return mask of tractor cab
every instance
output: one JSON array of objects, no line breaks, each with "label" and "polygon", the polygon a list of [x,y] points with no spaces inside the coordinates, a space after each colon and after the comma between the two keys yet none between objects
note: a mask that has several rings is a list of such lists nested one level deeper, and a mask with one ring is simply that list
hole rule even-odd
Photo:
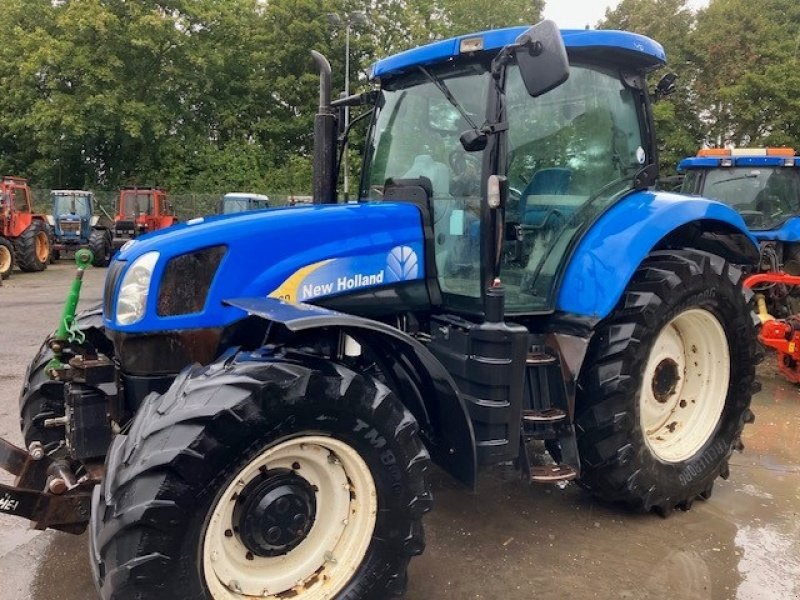
[{"label": "tractor cab", "polygon": [[226,193],[223,197],[220,203],[219,214],[231,214],[256,210],[262,210],[270,207],[270,201],[268,196],[262,194],[250,193]]},{"label": "tractor cab", "polygon": [[92,228],[94,199],[92,192],[75,190],[52,190],[51,195],[52,207],[52,216],[48,219],[53,230],[56,238],[65,242],[76,242],[82,239],[88,239]]},{"label": "tractor cab", "polygon": [[[685,174],[681,189],[684,194],[702,196],[718,200],[730,206],[739,212],[756,237],[764,237],[759,232],[778,230],[787,225],[790,220],[800,216],[800,162],[792,148],[742,148],[738,149],[706,148],[699,151],[697,156],[684,159],[679,163],[678,170]],[[784,239],[783,241],[800,241],[800,236],[795,235],[793,240]]]},{"label": "tractor cab", "polygon": [[376,63],[370,74],[381,90],[375,95],[374,114],[367,145],[360,196],[363,201],[377,201],[404,196],[396,187],[416,182],[430,193],[436,272],[445,303],[469,312],[480,311],[482,292],[499,276],[505,285],[507,310],[512,313],[536,313],[552,310],[564,265],[577,240],[600,215],[627,193],[653,185],[656,160],[645,75],[664,64],[664,50],[651,40],[635,34],[604,31],[563,31],[563,44],[553,38],[530,49],[525,28],[512,28],[466,36],[415,49]]},{"label": "tractor cab", "polygon": [[126,187],[121,189],[115,217],[114,249],[119,248],[127,241],[143,234],[173,226],[177,221],[172,206],[168,199],[166,191],[160,188],[148,188]]}]

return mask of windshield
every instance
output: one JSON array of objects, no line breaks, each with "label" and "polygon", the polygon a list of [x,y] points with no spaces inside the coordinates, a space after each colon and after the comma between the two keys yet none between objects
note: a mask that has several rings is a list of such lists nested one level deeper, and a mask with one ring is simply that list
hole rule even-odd
[{"label": "windshield", "polygon": [[54,205],[54,214],[58,216],[70,214],[75,214],[81,216],[90,216],[91,212],[91,207],[89,197],[85,195],[56,195]]},{"label": "windshield", "polygon": [[518,67],[511,67],[508,74],[506,101],[509,126],[507,175],[510,191],[506,221],[517,226],[517,238],[505,242],[503,257],[502,277],[508,291],[507,304],[508,310],[524,312],[552,308],[555,280],[573,239],[611,203],[630,188],[632,179],[646,162],[635,92],[625,87],[617,74],[591,67],[571,65],[569,80],[536,100],[527,95]]},{"label": "windshield", "polygon": [[748,226],[754,229],[771,229],[781,224],[787,219],[800,213],[800,179],[795,168],[743,167],[710,170],[707,172],[703,192],[704,197],[718,200],[730,206],[741,213]]},{"label": "windshield", "polygon": [[148,215],[152,214],[152,195],[148,193],[141,193],[129,192],[122,195],[123,203],[122,212],[124,216],[132,219],[139,215]]},{"label": "windshield", "polygon": [[[534,312],[553,308],[556,277],[576,236],[616,199],[630,188],[633,177],[647,162],[641,127],[639,93],[624,86],[616,72],[573,64],[568,82],[535,99],[527,93],[517,65],[510,65],[507,71],[505,109],[509,128],[504,137],[506,160],[499,167],[508,178],[510,190],[505,223],[515,231],[502,247],[501,276],[507,290],[506,304],[510,312]],[[480,242],[480,206],[484,189],[483,152],[465,152],[459,140],[460,133],[473,128],[452,103],[454,99],[476,124],[487,122],[486,101],[495,84],[484,65],[476,63],[430,69],[445,85],[452,98],[421,71],[382,91],[368,152],[361,193],[362,199],[381,199],[386,180],[427,177],[433,190],[435,253],[438,278],[446,301],[459,297],[457,306],[480,308],[475,300],[481,297]]]},{"label": "windshield", "polygon": [[223,201],[223,214],[229,214],[247,211],[249,207],[247,198],[237,197],[226,197]]},{"label": "windshield", "polygon": [[[482,152],[466,153],[459,140],[460,134],[472,127],[436,84],[421,72],[416,76],[411,76],[400,85],[384,90],[380,99],[361,192],[362,199],[381,199],[386,180],[428,178],[433,191],[432,201],[434,214],[435,254],[440,284],[443,294],[479,299],[481,295],[480,272],[480,207],[482,192]],[[444,84],[473,122],[485,122],[487,92],[489,88],[490,75],[484,65],[471,65],[429,70]]]}]

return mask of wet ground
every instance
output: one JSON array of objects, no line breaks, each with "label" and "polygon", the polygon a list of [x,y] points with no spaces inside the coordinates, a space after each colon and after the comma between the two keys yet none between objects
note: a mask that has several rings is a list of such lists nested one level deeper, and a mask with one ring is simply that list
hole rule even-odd
[{"label": "wet ground", "polygon": [[[441,474],[434,476],[436,507],[426,521],[428,545],[425,554],[411,563],[408,600],[481,599],[528,600],[532,598],[787,600],[800,598],[800,389],[784,382],[775,372],[770,356],[760,369],[764,389],[753,399],[757,422],[746,429],[744,453],[733,456],[729,481],[718,481],[711,501],[696,504],[689,513],[675,513],[665,520],[653,515],[636,515],[595,501],[572,484],[564,489],[525,485],[494,472],[483,479],[478,494],[470,494]],[[39,274],[17,274],[0,289],[0,435],[19,443],[17,397],[26,365],[47,333],[54,328],[72,270],[64,261]],[[87,560],[86,537],[28,530],[24,523],[0,516],[0,598],[7,600],[94,600]],[[103,270],[88,271],[81,305],[87,306],[100,300]]]}]

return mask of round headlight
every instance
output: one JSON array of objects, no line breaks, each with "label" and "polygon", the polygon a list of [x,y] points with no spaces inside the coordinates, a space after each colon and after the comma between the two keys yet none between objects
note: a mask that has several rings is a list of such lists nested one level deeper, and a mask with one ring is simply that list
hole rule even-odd
[{"label": "round headlight", "polygon": [[159,257],[159,252],[148,252],[134,261],[126,272],[120,286],[116,306],[116,320],[121,325],[130,325],[139,321],[144,317],[153,271]]}]

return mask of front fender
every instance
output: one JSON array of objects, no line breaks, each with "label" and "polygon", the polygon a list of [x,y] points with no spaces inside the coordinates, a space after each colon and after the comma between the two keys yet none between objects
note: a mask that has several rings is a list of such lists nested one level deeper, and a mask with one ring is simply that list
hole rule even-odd
[{"label": "front fender", "polygon": [[323,330],[339,329],[381,358],[378,366],[385,367],[384,374],[400,388],[393,390],[417,420],[423,438],[434,462],[456,479],[474,488],[477,476],[477,458],[474,432],[466,405],[449,373],[426,347],[400,330],[383,323],[306,304],[289,304],[274,298],[242,298],[224,302],[252,315],[280,324],[293,333]]},{"label": "front fender", "polygon": [[585,234],[576,247],[565,270],[556,305],[559,311],[600,320],[609,315],[618,302],[637,268],[658,243],[685,225],[698,222],[713,223],[725,229],[731,229],[745,236],[757,252],[758,244],[738,213],[722,203],[698,197],[691,197],[668,193],[647,191],[630,193],[602,215]]}]

